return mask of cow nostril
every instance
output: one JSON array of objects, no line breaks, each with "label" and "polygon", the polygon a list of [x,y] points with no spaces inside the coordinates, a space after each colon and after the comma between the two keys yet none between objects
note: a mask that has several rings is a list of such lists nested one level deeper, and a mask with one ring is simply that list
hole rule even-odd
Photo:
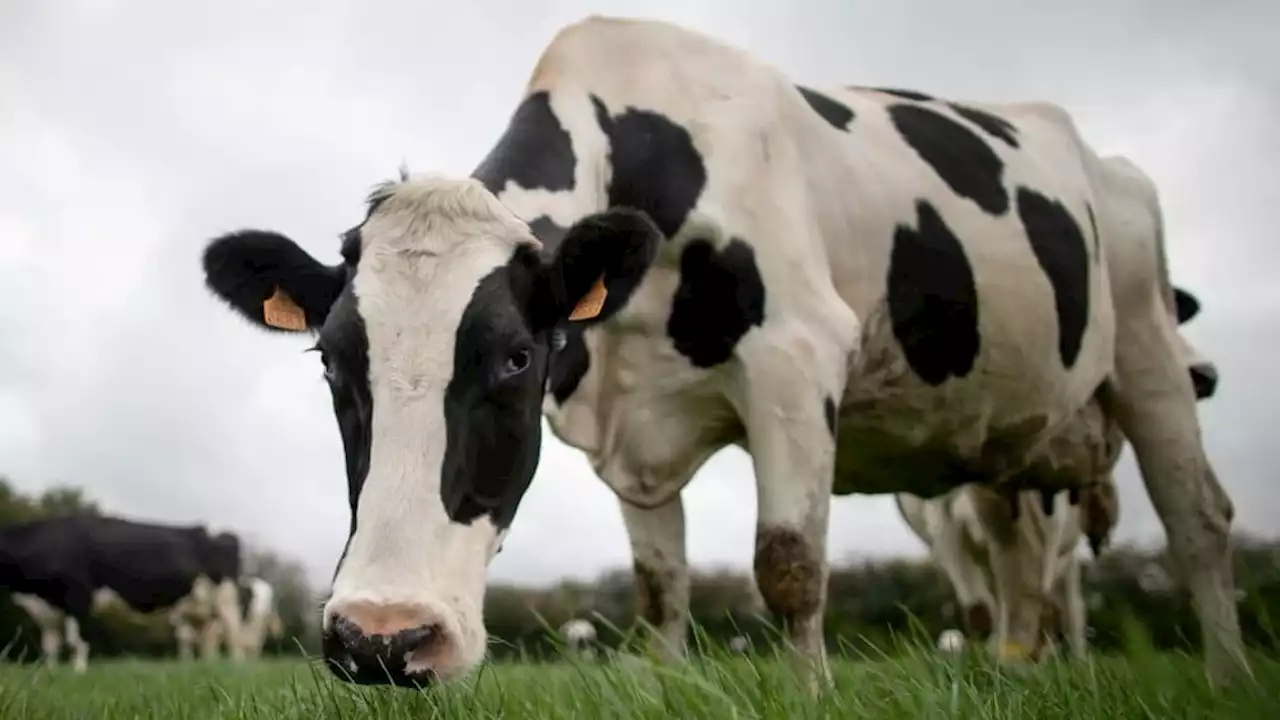
[{"label": "cow nostril", "polygon": [[331,617],[330,625],[333,633],[337,636],[342,645],[348,648],[353,648],[365,637],[358,625],[343,615],[334,613]]},{"label": "cow nostril", "polygon": [[391,639],[391,650],[394,655],[402,657],[409,655],[416,656],[429,653],[440,633],[441,627],[432,623],[400,631]]}]

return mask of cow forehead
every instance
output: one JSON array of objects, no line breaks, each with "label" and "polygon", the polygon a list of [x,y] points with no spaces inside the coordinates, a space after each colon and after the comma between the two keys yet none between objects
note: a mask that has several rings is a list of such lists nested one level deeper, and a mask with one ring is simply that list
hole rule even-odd
[{"label": "cow forehead", "polygon": [[520,244],[538,245],[527,227],[481,185],[471,180],[454,180],[429,177],[389,185],[372,198],[373,209],[360,228],[361,251],[351,289],[371,348],[380,348],[370,358],[384,355],[392,345],[401,349],[392,353],[402,361],[452,363],[452,344],[465,309],[472,303],[479,282],[507,264]]},{"label": "cow forehead", "polygon": [[361,228],[362,252],[361,269],[365,267],[364,255],[371,253],[380,258],[397,258],[405,256],[429,256],[440,257],[471,252],[479,240],[505,246],[509,251],[522,242],[536,243],[527,225],[518,218],[478,181],[468,178],[454,179],[436,175],[425,175],[401,182],[383,183],[370,197],[370,212]]}]

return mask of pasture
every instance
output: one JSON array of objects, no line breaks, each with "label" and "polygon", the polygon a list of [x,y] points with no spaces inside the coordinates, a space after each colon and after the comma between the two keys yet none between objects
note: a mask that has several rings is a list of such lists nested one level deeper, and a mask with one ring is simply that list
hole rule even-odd
[{"label": "pasture", "polygon": [[349,686],[335,681],[323,667],[297,660],[199,664],[125,660],[97,662],[87,675],[76,677],[63,667],[55,670],[10,664],[0,665],[0,717],[28,720],[145,718],[184,719],[399,718],[789,718],[1068,718],[1075,720],[1130,718],[1274,718],[1280,710],[1280,663],[1269,657],[1254,657],[1256,680],[1215,694],[1204,681],[1202,660],[1187,655],[1132,652],[1127,656],[1098,656],[1086,663],[1052,662],[1028,672],[1005,671],[975,654],[951,658],[916,650],[891,660],[833,658],[834,690],[817,702],[808,699],[776,660],[759,657],[703,657],[680,669],[664,669],[642,663],[498,663],[486,667],[471,680],[432,692]]}]

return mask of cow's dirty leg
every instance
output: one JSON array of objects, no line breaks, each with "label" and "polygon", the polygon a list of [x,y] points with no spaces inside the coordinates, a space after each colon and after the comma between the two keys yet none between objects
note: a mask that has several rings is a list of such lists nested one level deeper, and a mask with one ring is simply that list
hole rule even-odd
[{"label": "cow's dirty leg", "polygon": [[1230,530],[1233,509],[1204,452],[1192,385],[1178,357],[1172,329],[1153,324],[1122,330],[1127,341],[1117,347],[1117,382],[1103,390],[1104,406],[1113,414],[1131,443],[1150,499],[1164,526],[1172,559],[1188,588],[1201,625],[1206,669],[1211,683],[1226,684],[1240,675],[1252,675],[1243,647],[1233,579]]},{"label": "cow's dirty leg", "polygon": [[62,641],[61,636],[57,629],[53,628],[41,628],[41,649],[45,666],[51,668],[56,667],[59,663]]},{"label": "cow's dirty leg", "polygon": [[216,587],[214,599],[214,609],[222,630],[222,640],[225,644],[228,657],[234,661],[239,662],[245,659],[243,636],[244,621],[240,612],[239,589],[235,580],[231,578],[224,578]]},{"label": "cow's dirty leg", "polygon": [[73,651],[72,666],[75,673],[82,674],[86,672],[90,647],[81,635],[80,624],[75,617],[68,615],[65,620],[64,632],[67,644]]},{"label": "cow's dirty leg", "polygon": [[672,500],[656,508],[644,509],[620,499],[621,507],[633,554],[636,617],[651,627],[644,628],[649,649],[660,661],[671,663],[680,661],[684,656],[687,634],[690,584],[685,543],[685,520],[682,501],[678,493]]},{"label": "cow's dirty leg", "polygon": [[[843,376],[837,383],[834,359],[820,364],[822,346],[792,338],[773,343],[768,349],[758,347],[754,364],[748,365],[749,399],[745,425],[757,479],[758,514],[754,560],[754,575],[764,603],[784,628],[792,661],[811,694],[817,695],[831,680],[823,633],[828,577],[826,556],[829,511],[834,470],[837,405],[843,386]],[[832,371],[828,385],[810,379],[824,375],[823,366]],[[799,367],[798,360],[812,360],[817,367]]]}]

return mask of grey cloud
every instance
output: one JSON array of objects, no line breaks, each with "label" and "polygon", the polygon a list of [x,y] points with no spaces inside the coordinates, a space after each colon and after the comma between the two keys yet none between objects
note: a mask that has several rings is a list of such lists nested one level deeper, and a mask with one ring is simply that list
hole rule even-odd
[{"label": "grey cloud", "polygon": [[[321,259],[336,258],[336,234],[357,221],[364,192],[407,159],[412,169],[468,172],[500,132],[541,49],[559,27],[590,12],[636,14],[621,2],[446,6],[406,2],[316,2],[187,4],[82,0],[75,2],[7,4],[0,14],[0,79],[7,105],[0,121],[0,412],[0,469],[31,489],[62,481],[82,484],[117,512],[184,522],[199,519],[226,525],[306,562],[317,583],[326,581],[345,537],[346,511],[341,449],[316,359],[301,352],[306,343],[259,333],[219,306],[201,287],[197,260],[203,240],[245,224],[285,230]],[[1223,370],[1220,395],[1202,408],[1206,442],[1246,529],[1273,533],[1280,500],[1272,491],[1267,450],[1275,413],[1269,378],[1280,301],[1269,279],[1278,261],[1268,213],[1280,203],[1272,169],[1280,156],[1270,119],[1280,112],[1278,58],[1266,33],[1280,21],[1273,2],[1084,2],[1050,5],[1010,0],[964,4],[815,2],[803,6],[671,2],[646,4],[645,15],[679,21],[754,50],[807,84],[895,84],[968,99],[1049,100],[1071,108],[1086,135],[1100,150],[1128,154],[1153,173],[1162,189],[1175,279],[1201,296],[1205,311],[1185,331]],[[616,503],[579,454],[548,438],[539,474],[492,573],[497,578],[539,581],[627,564],[629,553]],[[750,459],[731,449],[713,458],[685,493],[691,558],[700,565],[749,566],[756,505]],[[887,497],[838,498],[832,518],[831,555],[920,553]],[[1128,457],[1122,479],[1122,539],[1156,540],[1159,527]]]}]

